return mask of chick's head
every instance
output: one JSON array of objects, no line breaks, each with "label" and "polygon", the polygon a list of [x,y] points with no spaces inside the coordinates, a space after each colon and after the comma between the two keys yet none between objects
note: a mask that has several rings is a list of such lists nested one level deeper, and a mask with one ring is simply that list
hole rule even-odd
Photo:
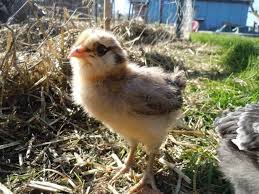
[{"label": "chick's head", "polygon": [[126,52],[122,48],[120,44],[116,39],[113,34],[103,30],[99,30],[87,29],[80,34],[77,41],[73,46],[69,55],[70,61],[77,60],[81,66],[85,66],[88,70],[95,70],[95,73],[102,71],[103,72],[108,72],[112,71],[117,68],[123,66],[127,60]]}]

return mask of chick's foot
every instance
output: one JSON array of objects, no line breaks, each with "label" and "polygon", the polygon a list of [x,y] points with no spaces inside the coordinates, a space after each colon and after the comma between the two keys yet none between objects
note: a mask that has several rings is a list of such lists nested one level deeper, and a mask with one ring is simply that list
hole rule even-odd
[{"label": "chick's foot", "polygon": [[159,190],[156,185],[155,179],[153,173],[149,172],[148,172],[146,173],[145,173],[141,180],[129,190],[128,194],[132,194],[137,192],[141,190],[143,188],[148,185],[150,185],[153,190],[155,191],[159,191]]}]

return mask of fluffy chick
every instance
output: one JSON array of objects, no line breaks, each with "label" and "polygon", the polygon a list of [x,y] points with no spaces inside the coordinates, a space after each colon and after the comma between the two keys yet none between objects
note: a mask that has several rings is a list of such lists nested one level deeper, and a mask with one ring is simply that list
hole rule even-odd
[{"label": "fluffy chick", "polygon": [[220,142],[218,150],[218,154],[220,162],[220,167],[223,172],[233,185],[235,189],[235,193],[240,194],[259,194],[259,163],[258,159],[259,141],[259,104],[250,104],[236,110],[216,119],[215,124],[220,137]]},{"label": "fluffy chick", "polygon": [[141,67],[128,61],[126,53],[122,48],[120,44],[112,33],[101,30],[88,29],[82,32],[78,39],[72,48],[69,56],[73,74],[72,79],[72,93],[74,101],[83,107],[86,112],[91,116],[102,122],[104,125],[118,133],[126,139],[130,146],[130,151],[124,166],[119,173],[124,173],[129,169],[133,162],[136,149],[138,143],[143,143],[149,156],[145,172],[140,182],[133,190],[137,189],[146,183],[150,183],[153,189],[156,189],[152,168],[155,155],[167,133],[168,127],[174,123],[178,115],[183,102],[182,97],[182,91],[185,87],[186,82],[182,71],[177,71],[171,74],[164,72],[161,68],[155,67]]}]

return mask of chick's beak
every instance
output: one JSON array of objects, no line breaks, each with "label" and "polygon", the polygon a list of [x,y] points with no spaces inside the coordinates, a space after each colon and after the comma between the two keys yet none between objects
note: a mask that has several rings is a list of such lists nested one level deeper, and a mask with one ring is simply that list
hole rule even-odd
[{"label": "chick's beak", "polygon": [[72,48],[71,52],[69,53],[68,58],[69,59],[72,57],[82,58],[86,52],[86,50],[83,46],[79,45],[79,46]]}]

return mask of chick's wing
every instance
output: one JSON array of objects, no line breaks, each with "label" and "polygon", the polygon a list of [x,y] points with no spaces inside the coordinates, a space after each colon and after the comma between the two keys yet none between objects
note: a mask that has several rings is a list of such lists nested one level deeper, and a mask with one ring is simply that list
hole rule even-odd
[{"label": "chick's wing", "polygon": [[129,107],[129,110],[134,113],[148,115],[155,115],[166,114],[179,109],[182,105],[182,97],[180,89],[170,80],[169,82],[165,79],[161,81],[154,80],[151,78],[142,78],[136,77],[131,80],[126,86],[124,92],[125,96],[124,96],[126,103]]}]

